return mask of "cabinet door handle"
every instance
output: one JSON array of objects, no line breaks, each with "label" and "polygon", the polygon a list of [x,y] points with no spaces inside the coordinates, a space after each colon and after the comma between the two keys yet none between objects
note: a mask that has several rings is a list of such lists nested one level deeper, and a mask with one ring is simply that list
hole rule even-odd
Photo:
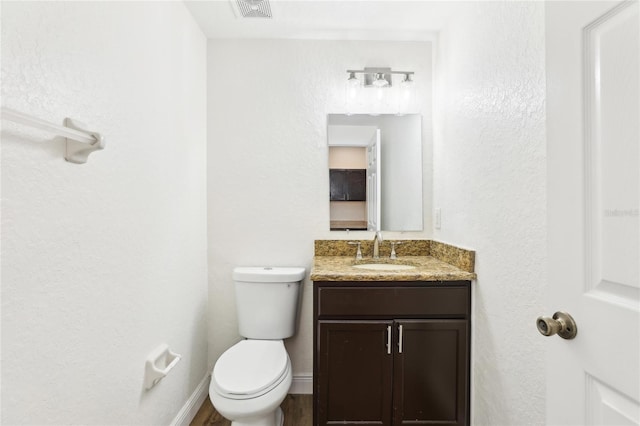
[{"label": "cabinet door handle", "polygon": [[387,342],[386,346],[387,350],[387,354],[391,354],[391,348],[392,332],[392,328],[391,326],[387,326]]},{"label": "cabinet door handle", "polygon": [[399,325],[398,328],[399,332],[398,345],[398,352],[401,353],[403,352],[403,325]]}]

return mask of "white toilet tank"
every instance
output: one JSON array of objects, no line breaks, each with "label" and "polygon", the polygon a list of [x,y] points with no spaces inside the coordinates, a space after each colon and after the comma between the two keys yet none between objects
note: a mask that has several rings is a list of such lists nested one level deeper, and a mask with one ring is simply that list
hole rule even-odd
[{"label": "white toilet tank", "polygon": [[235,283],[238,327],[241,336],[251,339],[278,340],[290,337],[295,334],[299,303],[300,287],[305,275],[305,268],[299,267],[238,267],[233,270],[233,279]]}]

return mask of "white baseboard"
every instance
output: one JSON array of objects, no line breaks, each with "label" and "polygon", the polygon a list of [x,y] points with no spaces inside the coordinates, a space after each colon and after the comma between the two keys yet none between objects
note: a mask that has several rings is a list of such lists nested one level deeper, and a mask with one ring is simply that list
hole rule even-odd
[{"label": "white baseboard", "polygon": [[195,416],[208,395],[210,379],[211,378],[209,373],[207,373],[187,401],[170,424],[172,426],[188,426]]},{"label": "white baseboard", "polygon": [[313,375],[294,375],[291,386],[288,393],[291,394],[313,394]]}]

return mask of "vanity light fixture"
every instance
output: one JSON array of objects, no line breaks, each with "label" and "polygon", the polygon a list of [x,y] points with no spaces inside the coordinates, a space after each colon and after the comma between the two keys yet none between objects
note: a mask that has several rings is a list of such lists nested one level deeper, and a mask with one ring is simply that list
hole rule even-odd
[{"label": "vanity light fixture", "polygon": [[[410,109],[415,85],[412,79],[414,71],[395,71],[387,67],[370,67],[359,70],[346,70],[349,76],[346,82],[345,101],[348,114],[353,113],[360,109],[375,109],[367,111],[358,111],[377,114],[386,109],[396,109],[396,113],[405,113]],[[397,89],[393,87],[393,74],[404,76]],[[360,90],[374,88],[374,91]]]},{"label": "vanity light fixture", "polygon": [[412,71],[395,71],[387,67],[368,67],[361,70],[346,70],[349,75],[348,81],[355,79],[357,79],[357,74],[362,74],[363,87],[392,87],[392,75],[397,74],[404,75],[406,80],[412,81],[411,76],[415,73]]}]

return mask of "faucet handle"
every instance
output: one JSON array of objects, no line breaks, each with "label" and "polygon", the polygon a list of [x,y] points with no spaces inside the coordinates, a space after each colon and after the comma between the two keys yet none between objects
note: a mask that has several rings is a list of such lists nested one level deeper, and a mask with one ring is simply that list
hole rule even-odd
[{"label": "faucet handle", "polygon": [[357,245],[356,260],[362,260],[363,258],[361,250],[361,242],[357,241],[349,241],[348,244],[351,245]]},{"label": "faucet handle", "polygon": [[394,259],[393,260],[397,259],[396,251],[395,250],[395,246],[398,245],[403,244],[403,242],[396,241],[392,241],[390,242],[391,246],[391,250],[390,259]]}]

